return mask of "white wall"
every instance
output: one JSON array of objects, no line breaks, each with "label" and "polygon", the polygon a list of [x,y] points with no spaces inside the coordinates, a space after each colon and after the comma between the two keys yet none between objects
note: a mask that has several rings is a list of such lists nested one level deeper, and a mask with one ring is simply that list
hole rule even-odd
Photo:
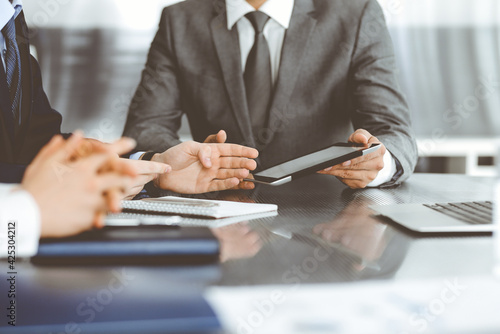
[{"label": "white wall", "polygon": [[389,26],[426,26],[435,27],[444,26],[448,27],[459,26],[485,26],[500,25],[500,1],[496,0],[378,0],[384,10]]},{"label": "white wall", "polygon": [[157,27],[162,7],[181,1],[182,0],[24,0],[25,13],[28,23],[32,27],[40,27],[44,28],[55,27],[62,27],[84,29],[101,28],[140,29],[149,30]]}]

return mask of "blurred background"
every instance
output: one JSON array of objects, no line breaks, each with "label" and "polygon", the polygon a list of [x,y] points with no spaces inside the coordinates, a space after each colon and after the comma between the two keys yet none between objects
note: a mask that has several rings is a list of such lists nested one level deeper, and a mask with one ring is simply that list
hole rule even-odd
[{"label": "blurred background", "polygon": [[[493,158],[496,152],[495,138],[500,138],[500,0],[380,0],[394,43],[398,66],[398,75],[403,92],[407,96],[412,112],[414,128],[418,138],[420,159],[417,172],[448,172],[472,175],[494,175]],[[53,107],[64,115],[63,130],[69,132],[80,128],[90,137],[106,141],[115,139],[121,135],[130,101],[139,82],[149,47],[156,30],[162,8],[180,0],[24,0],[25,13],[32,32],[32,52],[40,62],[45,88]],[[189,128],[185,119],[181,131],[182,139],[190,139]]]}]

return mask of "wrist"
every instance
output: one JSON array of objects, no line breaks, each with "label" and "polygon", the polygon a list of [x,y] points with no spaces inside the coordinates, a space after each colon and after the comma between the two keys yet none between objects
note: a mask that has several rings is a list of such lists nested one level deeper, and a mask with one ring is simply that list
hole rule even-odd
[{"label": "wrist", "polygon": [[153,158],[153,157],[158,154],[157,153],[152,151],[147,151],[149,152],[145,152],[140,158],[140,160],[149,161],[154,161]]},{"label": "wrist", "polygon": [[160,153],[156,153],[151,157],[150,161],[154,162],[165,163],[162,160],[161,155]]}]

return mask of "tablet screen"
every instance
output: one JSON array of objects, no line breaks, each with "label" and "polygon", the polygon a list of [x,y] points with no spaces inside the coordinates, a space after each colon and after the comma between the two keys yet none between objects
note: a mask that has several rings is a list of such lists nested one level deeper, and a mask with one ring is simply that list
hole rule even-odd
[{"label": "tablet screen", "polygon": [[259,173],[255,176],[274,178],[272,179],[278,179],[317,165],[335,158],[343,156],[353,152],[365,149],[366,147],[333,146],[328,148],[284,163],[270,168]]}]

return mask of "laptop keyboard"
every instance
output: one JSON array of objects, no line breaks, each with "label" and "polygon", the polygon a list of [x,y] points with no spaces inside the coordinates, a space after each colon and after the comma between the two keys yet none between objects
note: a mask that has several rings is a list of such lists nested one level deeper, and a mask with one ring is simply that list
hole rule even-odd
[{"label": "laptop keyboard", "polygon": [[470,224],[491,224],[493,219],[493,203],[488,201],[480,201],[476,202],[448,203],[424,204],[425,206],[439,212],[449,216],[460,220]]}]

